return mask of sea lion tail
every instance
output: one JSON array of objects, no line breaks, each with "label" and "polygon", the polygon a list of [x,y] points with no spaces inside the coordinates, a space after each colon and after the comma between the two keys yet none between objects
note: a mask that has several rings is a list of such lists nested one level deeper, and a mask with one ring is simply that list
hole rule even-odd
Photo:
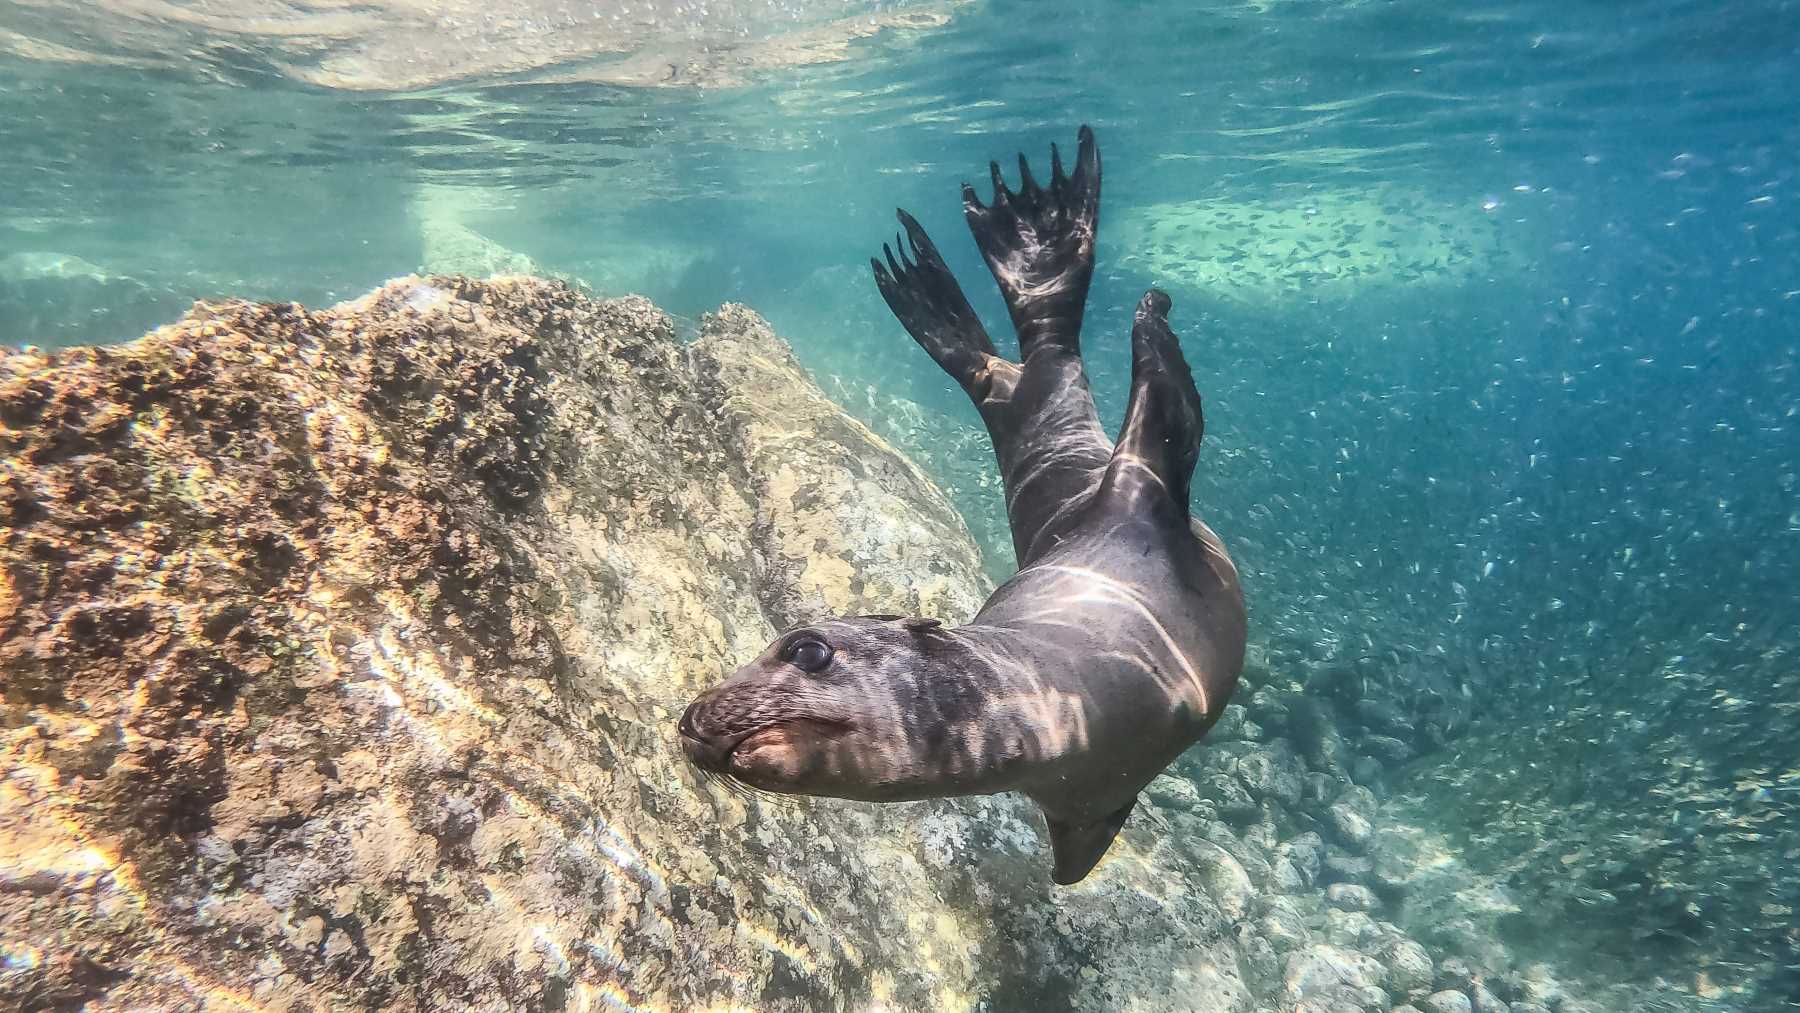
[{"label": "sea lion tail", "polygon": [[896,214],[906,232],[906,243],[896,234],[894,249],[884,244],[885,265],[873,257],[870,261],[879,290],[893,313],[919,345],[980,404],[987,391],[986,377],[1000,356],[952,273],[919,223],[903,209]]},{"label": "sea lion tail", "polygon": [[1189,510],[1189,487],[1204,429],[1202,403],[1188,365],[1166,316],[1172,303],[1166,294],[1153,288],[1146,293],[1136,310],[1132,335],[1133,374],[1125,420],[1101,487],[1101,496],[1128,496],[1154,505],[1168,500],[1184,519]]},{"label": "sea lion tail", "polygon": [[1101,181],[1100,157],[1092,130],[1085,125],[1080,128],[1074,174],[1065,174],[1059,153],[1053,144],[1050,185],[1043,187],[1033,177],[1023,153],[1019,157],[1020,184],[1016,191],[1007,188],[997,163],[989,163],[994,195],[991,204],[983,205],[970,185],[962,184],[964,207],[970,230],[1003,295],[1020,340],[1022,359],[1029,359],[1036,348],[1047,347],[1078,356],[1080,326],[1093,267]]}]

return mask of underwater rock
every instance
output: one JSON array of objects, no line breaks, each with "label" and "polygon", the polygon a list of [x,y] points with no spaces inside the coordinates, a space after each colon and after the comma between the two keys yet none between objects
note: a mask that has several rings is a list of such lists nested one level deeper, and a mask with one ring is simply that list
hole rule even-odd
[{"label": "underwater rock", "polygon": [[1309,885],[1317,879],[1324,863],[1326,847],[1322,839],[1317,833],[1309,831],[1298,835],[1278,846],[1276,855],[1290,862]]},{"label": "underwater rock", "polygon": [[1354,785],[1340,796],[1328,809],[1328,816],[1340,840],[1348,847],[1359,852],[1367,849],[1374,835],[1372,819],[1376,804],[1373,795],[1364,787]]},{"label": "underwater rock", "polygon": [[1362,756],[1355,759],[1351,767],[1351,778],[1356,783],[1365,785],[1378,784],[1382,783],[1385,773],[1385,769],[1381,762],[1371,757]]},{"label": "underwater rock", "polygon": [[[994,468],[991,438],[980,421],[946,412],[941,405],[927,405],[866,382],[856,383],[835,374],[821,377],[830,396],[928,471],[953,499],[982,552],[990,576],[999,584],[1016,572],[1015,552],[1005,511],[1002,481]],[[897,366],[884,370],[885,353],[868,354],[867,350],[846,347],[816,351],[819,370],[836,368],[862,376],[904,376],[907,371]],[[844,285],[863,283],[860,275],[853,279],[838,277],[836,293]],[[834,365],[831,360],[839,356],[852,360]],[[901,352],[916,353],[916,346],[906,345]]]},{"label": "underwater rock", "polygon": [[1365,884],[1371,873],[1373,864],[1369,859],[1345,854],[1327,854],[1322,867],[1322,880],[1328,884],[1337,883]]},{"label": "underwater rock", "polygon": [[1312,998],[1329,990],[1350,989],[1359,1003],[1386,1005],[1386,996],[1382,989],[1386,979],[1386,969],[1372,957],[1341,947],[1327,944],[1315,944],[1289,956],[1286,967],[1285,988],[1287,995],[1294,999]]},{"label": "underwater rock", "polygon": [[1254,906],[1256,912],[1255,927],[1262,937],[1268,940],[1277,952],[1285,953],[1310,944],[1312,935],[1305,916],[1295,900],[1288,897],[1264,895],[1256,899]]},{"label": "underwater rock", "polygon": [[1251,796],[1259,800],[1285,806],[1297,803],[1302,798],[1305,767],[1284,740],[1275,740],[1246,753],[1238,762],[1236,768],[1238,776]]},{"label": "underwater rock", "polygon": [[1464,992],[1453,989],[1446,989],[1431,994],[1418,1000],[1426,1013],[1472,1013],[1473,1007],[1471,1000]]},{"label": "underwater rock", "polygon": [[44,251],[23,251],[0,256],[0,346],[32,345],[61,346],[75,343],[119,340],[179,311],[183,301],[138,279],[113,273],[75,255]]},{"label": "underwater rock", "polygon": [[[1235,969],[1236,943],[1198,865],[1148,805],[1092,878],[1074,890],[1049,887],[1035,815],[1015,797],[884,806],[750,798],[698,779],[676,746],[673,722],[688,698],[796,619],[823,611],[909,611],[964,620],[988,591],[974,545],[946,499],[910,462],[822,396],[759,317],[733,306],[707,319],[690,347],[646,300],[591,301],[562,284],[412,277],[330,310],[236,302],[199,305],[183,320],[127,345],[0,357],[0,478],[8,520],[0,540],[0,946],[0,1001],[186,1010],[220,996],[268,1007],[423,1009],[597,1004],[663,1008],[1071,1008],[1255,1008]],[[1268,863],[1220,824],[1198,821],[1256,882]]]},{"label": "underwater rock", "polygon": [[1348,911],[1332,907],[1324,911],[1323,918],[1323,933],[1328,941],[1337,945],[1361,951],[1371,949],[1373,943],[1381,938],[1383,934],[1380,927],[1368,913],[1360,911]]},{"label": "underwater rock", "polygon": [[1238,926],[1238,965],[1247,981],[1258,994],[1267,994],[1279,985],[1282,968],[1281,957],[1274,944],[1268,939],[1258,933],[1256,926],[1245,924]]},{"label": "underwater rock", "polygon": [[1266,728],[1278,729],[1289,725],[1292,719],[1293,702],[1296,698],[1267,687],[1259,687],[1249,694],[1246,705],[1246,716],[1258,722]]},{"label": "underwater rock", "polygon": [[426,273],[464,275],[477,278],[516,275],[535,275],[540,273],[539,265],[529,256],[510,249],[450,218],[420,213],[421,271]]},{"label": "underwater rock", "polygon": [[1348,883],[1336,883],[1327,888],[1327,900],[1332,906],[1345,911],[1365,912],[1374,910],[1380,906],[1380,901],[1372,891],[1366,887]]},{"label": "underwater rock", "polygon": [[1472,1013],[1472,1004],[1468,996],[1463,992],[1454,990],[1443,990],[1427,996],[1422,1002],[1423,1009],[1428,1013]]},{"label": "underwater rock", "polygon": [[1310,770],[1304,779],[1303,799],[1309,802],[1327,802],[1343,786],[1343,781],[1326,774]]},{"label": "underwater rock", "polygon": [[[696,777],[675,743],[673,720],[692,695],[793,623],[824,612],[903,612],[966,619],[989,591],[980,556],[952,503],[912,461],[825,397],[759,316],[730,305],[704,320],[692,345],[646,300],[593,301],[559,283],[405,278],[338,308],[214,303],[130,345],[0,357],[0,763],[0,1001],[176,1010],[221,996],[269,1007],[430,1009],[514,1005],[663,1008],[1362,1009],[1430,978],[1433,956],[1402,933],[1503,970],[1493,920],[1507,913],[1504,895],[1460,877],[1440,843],[1399,827],[1341,769],[1357,745],[1291,693],[1260,689],[1232,723],[1250,734],[1209,742],[1152,785],[1106,862],[1077,889],[1050,888],[1036,814],[1008,796],[888,806],[747,797]],[[1404,930],[1326,899],[1390,902],[1389,881],[1420,893]],[[1371,827],[1360,853],[1353,846],[1338,809]],[[1546,973],[1532,995],[1561,995]]]},{"label": "underwater rock", "polygon": [[48,251],[21,251],[0,256],[0,282],[11,283],[58,279],[87,279],[101,281],[108,280],[111,276],[100,267],[78,256]]},{"label": "underwater rock", "polygon": [[1144,794],[1158,805],[1164,808],[1190,812],[1199,807],[1203,801],[1192,780],[1163,773],[1156,778],[1146,787]]},{"label": "underwater rock", "polygon": [[1297,741],[1305,757],[1315,770],[1340,779],[1348,778],[1355,756],[1338,725],[1335,710],[1305,698],[1299,698],[1291,704],[1292,719],[1291,724]]},{"label": "underwater rock", "polygon": [[1255,891],[1248,874],[1240,863],[1221,847],[1209,841],[1191,842],[1188,850],[1196,856],[1201,871],[1200,880],[1220,912],[1227,919],[1234,922],[1246,917]]},{"label": "underwater rock", "polygon": [[1390,943],[1383,955],[1390,972],[1390,982],[1395,991],[1408,992],[1429,986],[1434,979],[1435,969],[1428,953],[1420,944],[1413,940],[1401,938]]},{"label": "underwater rock", "polygon": [[1549,1007],[1559,1006],[1566,997],[1561,983],[1557,981],[1549,968],[1541,964],[1534,964],[1524,969],[1518,980],[1518,990],[1522,993],[1524,1002]]},{"label": "underwater rock", "polygon": [[1414,733],[1414,726],[1401,709],[1392,702],[1373,698],[1360,698],[1354,704],[1356,714],[1366,726],[1378,734],[1391,737],[1396,741],[1408,740]]},{"label": "underwater rock", "polygon": [[1270,868],[1269,858],[1248,833],[1241,837],[1234,833],[1229,825],[1221,821],[1201,819],[1191,824],[1194,832],[1194,839],[1184,839],[1178,843],[1185,846],[1199,844],[1203,842],[1217,845],[1229,854],[1244,868],[1253,882],[1262,883],[1267,881]]},{"label": "underwater rock", "polygon": [[1288,1007],[1281,1007],[1285,1011],[1291,1009],[1292,1013],[1366,1013],[1385,1009],[1387,1001],[1386,993],[1380,990],[1363,989],[1348,985],[1335,985],[1318,989]]},{"label": "underwater rock", "polygon": [[[1242,742],[1213,743],[1182,761],[1199,786],[1203,801],[1218,795],[1209,779],[1221,772],[1240,773],[1251,758],[1292,741],[1303,762],[1301,799],[1292,803],[1265,803],[1243,817],[1246,826],[1261,827],[1270,816],[1279,828],[1315,827],[1269,849],[1269,876],[1252,878],[1266,892],[1254,899],[1249,927],[1283,956],[1315,941],[1373,956],[1389,968],[1387,987],[1416,1007],[1430,991],[1448,988],[1472,997],[1481,977],[1505,998],[1530,997],[1527,986],[1510,984],[1522,974],[1536,974],[1539,995],[1563,988],[1549,968],[1537,964],[1521,973],[1517,957],[1501,939],[1516,935],[1518,907],[1502,882],[1475,873],[1460,861],[1458,848],[1440,833],[1427,829],[1431,815],[1416,796],[1383,803],[1368,786],[1369,763],[1353,761],[1347,777],[1342,768],[1345,756],[1395,750],[1391,742],[1366,745],[1375,734],[1344,701],[1365,701],[1383,677],[1379,668],[1360,666],[1298,680],[1259,672],[1261,683],[1245,703],[1247,720],[1279,731],[1266,745]],[[1635,1009],[1670,1000],[1668,988],[1652,996],[1628,991],[1605,1008]],[[1307,1009],[1350,1008],[1352,994],[1317,992],[1305,1000]],[[1438,981],[1434,956],[1462,977]],[[1406,668],[1408,679],[1436,670],[1417,665]],[[1379,909],[1401,925],[1374,919],[1371,911]],[[1343,910],[1332,899],[1368,910]],[[1555,1008],[1572,1005],[1556,995]]]},{"label": "underwater rock", "polygon": [[1474,1013],[1509,1013],[1508,1004],[1500,999],[1480,981],[1475,981],[1470,984],[1468,991]]},{"label": "underwater rock", "polygon": [[1377,734],[1361,736],[1357,741],[1360,747],[1385,764],[1396,765],[1403,764],[1415,757],[1416,751],[1407,742],[1395,737]]},{"label": "underwater rock", "polygon": [[1275,861],[1271,867],[1269,886],[1275,893],[1298,893],[1304,891],[1310,884],[1290,860],[1281,857]]},{"label": "underwater rock", "polygon": [[1440,988],[1460,991],[1468,988],[1476,980],[1477,973],[1464,958],[1453,956],[1445,959],[1440,963],[1437,983]]},{"label": "underwater rock", "polygon": [[1205,794],[1212,800],[1221,816],[1240,826],[1255,818],[1261,812],[1257,802],[1237,779],[1225,774],[1215,774],[1205,780],[1202,785]]},{"label": "underwater rock", "polygon": [[1395,835],[1385,828],[1376,832],[1369,854],[1371,867],[1366,883],[1379,893],[1391,899],[1406,896],[1417,871],[1414,861],[1389,843]]},{"label": "underwater rock", "polygon": [[820,396],[799,399],[787,395],[796,385],[812,386],[798,360],[757,315],[742,307],[728,305],[712,318],[693,352],[735,444],[730,455],[746,462],[761,522],[775,533],[764,545],[768,565],[786,575],[779,592],[761,600],[778,629],[819,615],[881,612],[966,617],[978,610],[989,588],[979,576],[980,559],[959,516],[940,489],[912,462],[839,407]]},{"label": "underwater rock", "polygon": [[1224,712],[1208,734],[1207,741],[1213,743],[1232,741],[1253,741],[1260,737],[1260,728],[1248,721],[1247,712],[1243,706],[1235,703],[1227,705]]}]

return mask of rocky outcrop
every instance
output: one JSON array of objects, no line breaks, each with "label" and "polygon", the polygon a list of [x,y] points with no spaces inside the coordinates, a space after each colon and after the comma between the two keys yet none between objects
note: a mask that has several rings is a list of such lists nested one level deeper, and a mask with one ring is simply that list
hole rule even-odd
[{"label": "rocky outcrop", "polygon": [[111,340],[178,313],[183,302],[171,292],[134,277],[115,274],[78,256],[46,251],[27,251],[0,255],[0,343],[23,341],[56,345]]},{"label": "rocky outcrop", "polygon": [[739,306],[709,316],[690,345],[643,299],[593,302],[559,283],[406,278],[344,306],[202,304],[180,322],[127,345],[0,359],[0,1002],[34,1008],[185,1009],[212,1002],[276,1009],[602,1008],[1322,1010],[1534,1002],[1567,1013],[1582,1009],[1543,968],[1513,969],[1473,922],[1455,948],[1430,950],[1401,925],[1409,898],[1456,896],[1426,877],[1442,857],[1394,828],[1342,749],[1261,665],[1211,741],[1154,784],[1101,869],[1075,889],[1052,888],[1035,812],[1013,797],[883,806],[749,796],[697,779],[673,740],[674,719],[692,696],[792,623],[823,612],[904,611],[964,620],[989,590],[973,541],[944,494],[908,459],[823,396],[762,320]]},{"label": "rocky outcrop", "polygon": [[10,1003],[174,1009],[225,997],[281,1008],[699,1006],[951,1008],[1007,998],[1102,1006],[1128,995],[1170,994],[1176,974],[1217,980],[1207,991],[1241,998],[1222,924],[1178,852],[1141,829],[1090,888],[1053,894],[1030,812],[1012,799],[883,807],[748,799],[694,779],[670,732],[686,700],[798,617],[822,610],[904,610],[964,619],[987,591],[969,537],[945,499],[911,464],[822,398],[760,319],[736,308],[711,317],[690,349],[643,300],[594,303],[548,283],[407,279],[335,310],[236,303],[200,306],[183,321],[123,347],[8,356],[1,377],[6,525],[0,548],[0,675],[6,778],[0,796],[0,994]]},{"label": "rocky outcrop", "polygon": [[437,274],[454,274],[480,278],[517,275],[549,276],[529,255],[506,248],[488,237],[462,224],[452,215],[436,213],[433,201],[419,200],[416,205],[419,227],[421,272]]}]

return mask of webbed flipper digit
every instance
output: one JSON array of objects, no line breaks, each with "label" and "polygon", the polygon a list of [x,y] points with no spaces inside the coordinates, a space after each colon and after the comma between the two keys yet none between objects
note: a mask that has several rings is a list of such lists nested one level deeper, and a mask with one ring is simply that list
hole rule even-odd
[{"label": "webbed flipper digit", "polygon": [[991,381],[990,366],[999,358],[993,343],[947,265],[919,223],[903,209],[895,213],[906,232],[906,243],[897,234],[895,242],[898,252],[884,244],[885,264],[871,257],[871,264],[881,295],[910,335],[979,405],[988,394]]},{"label": "webbed flipper digit", "polygon": [[1189,510],[1189,486],[1203,434],[1204,424],[1201,400],[1188,365],[1166,316],[1172,303],[1165,293],[1151,288],[1136,309],[1132,336],[1133,374],[1125,420],[1101,486],[1101,498],[1126,497],[1149,507],[1169,503],[1184,520]]},{"label": "webbed flipper digit", "polygon": [[1048,188],[1038,185],[1022,153],[1019,157],[1020,184],[1016,192],[1007,188],[997,163],[990,164],[994,195],[991,205],[983,205],[970,185],[963,184],[964,212],[981,253],[1001,289],[1021,343],[1021,358],[1029,360],[1036,348],[1047,346],[1078,356],[1080,326],[1094,263],[1101,176],[1099,152],[1091,129],[1080,128],[1075,172],[1065,176],[1059,153],[1052,145],[1052,174]]}]

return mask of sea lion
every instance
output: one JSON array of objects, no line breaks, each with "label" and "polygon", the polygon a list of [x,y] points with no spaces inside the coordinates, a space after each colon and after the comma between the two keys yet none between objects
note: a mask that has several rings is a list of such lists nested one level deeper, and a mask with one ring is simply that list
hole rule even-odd
[{"label": "sea lion", "polygon": [[963,208],[974,238],[1004,297],[1021,345],[1020,361],[1002,358],[928,236],[904,209],[897,213],[908,239],[872,265],[880,292],[906,330],[971,397],[989,431],[1000,467],[1018,568],[965,627],[894,615],[825,619],[788,631],[759,656],[693,702],[678,723],[682,745],[696,766],[765,791],[885,802],[1020,790],[1046,815],[1058,885],[1082,880],[1106,852],[1145,786],[1219,719],[1240,675],[1246,639],[1246,612],[1235,567],[1215,533],[1190,512],[1189,485],[1203,433],[1201,400],[1168,319],[1169,297],[1152,288],[1137,306],[1132,334],[1133,374],[1126,417],[1116,447],[1100,428],[1077,339],[1093,268],[1101,163],[1092,131],[1083,126],[1074,173],[1068,176],[1053,145],[1050,185],[1039,186],[1021,154],[1019,188],[1010,191],[993,163],[994,198],[985,207],[966,183]]}]

